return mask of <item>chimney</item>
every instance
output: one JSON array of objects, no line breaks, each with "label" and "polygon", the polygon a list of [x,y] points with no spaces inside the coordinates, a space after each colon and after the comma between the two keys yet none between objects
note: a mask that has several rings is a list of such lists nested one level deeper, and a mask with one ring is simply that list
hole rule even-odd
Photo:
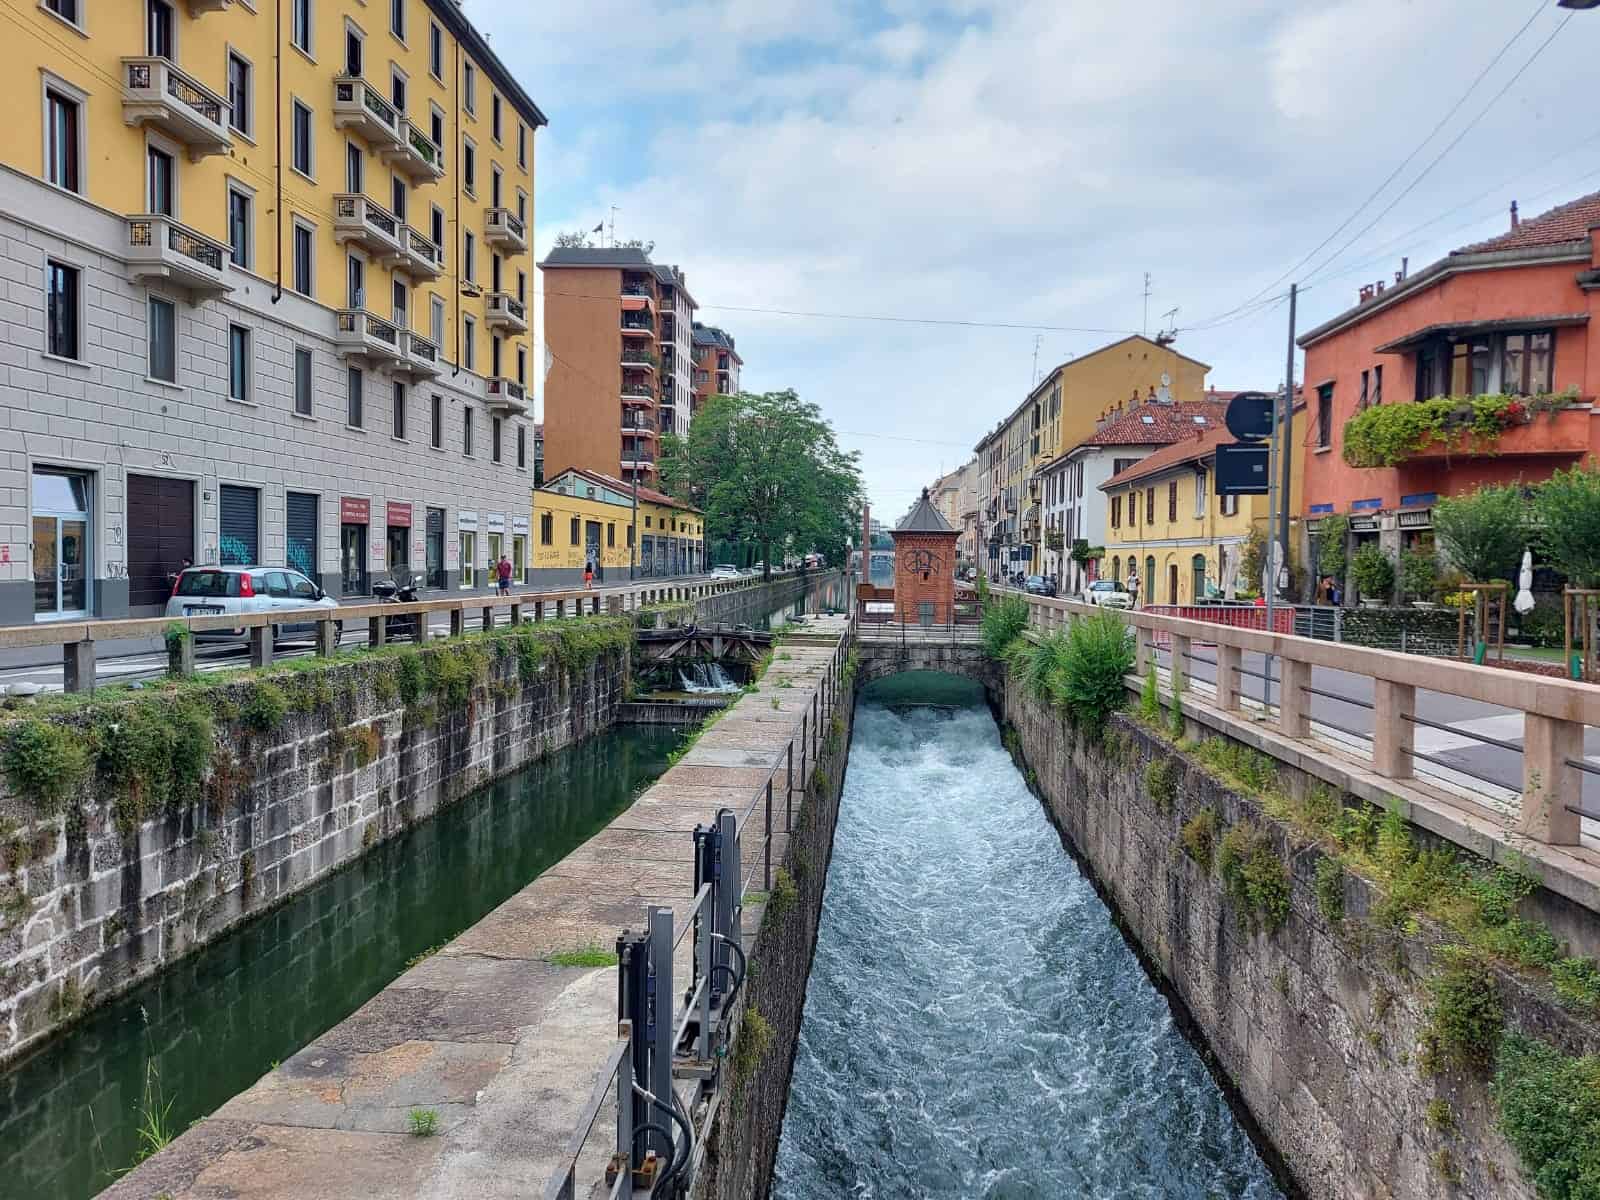
[{"label": "chimney", "polygon": [[1514,199],[1510,205],[1510,227],[1511,231],[1515,231],[1519,226],[1520,222],[1517,203]]},{"label": "chimney", "polygon": [[1375,288],[1373,284],[1361,285],[1359,293],[1359,302],[1363,303],[1371,299],[1375,292]]},{"label": "chimney", "polygon": [[1409,258],[1407,256],[1402,258],[1401,276],[1402,280],[1408,277],[1408,270]]}]

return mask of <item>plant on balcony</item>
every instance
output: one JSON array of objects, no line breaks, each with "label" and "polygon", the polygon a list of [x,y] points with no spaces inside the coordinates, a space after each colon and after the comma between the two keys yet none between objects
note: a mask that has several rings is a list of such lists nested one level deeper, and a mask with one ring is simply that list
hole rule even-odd
[{"label": "plant on balcony", "polygon": [[1518,561],[1528,541],[1527,506],[1521,487],[1514,485],[1480,487],[1472,492],[1439,500],[1433,509],[1435,536],[1449,563],[1463,574],[1467,581],[1486,581],[1504,576]]},{"label": "plant on balcony", "polygon": [[1559,411],[1577,400],[1575,389],[1567,392],[1526,397],[1499,395],[1442,397],[1410,403],[1375,405],[1357,414],[1344,426],[1342,455],[1348,465],[1365,468],[1394,466],[1434,445],[1452,445],[1460,440],[1466,453],[1493,453],[1503,431],[1530,422],[1536,414]]},{"label": "plant on balcony", "polygon": [[1539,542],[1550,565],[1567,576],[1571,584],[1582,587],[1600,586],[1600,464],[1591,459],[1586,463],[1555,473],[1534,491],[1533,512],[1539,533]]},{"label": "plant on balcony", "polygon": [[1393,565],[1377,544],[1369,542],[1358,550],[1351,563],[1352,580],[1363,599],[1387,601],[1394,591],[1395,573]]}]

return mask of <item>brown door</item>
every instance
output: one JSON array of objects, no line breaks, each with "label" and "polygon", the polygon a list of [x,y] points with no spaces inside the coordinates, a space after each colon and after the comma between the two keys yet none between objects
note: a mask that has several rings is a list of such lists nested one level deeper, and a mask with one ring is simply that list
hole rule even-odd
[{"label": "brown door", "polygon": [[172,590],[171,576],[181,569],[184,558],[194,558],[194,483],[186,480],[128,474],[127,526],[129,606],[164,605]]}]

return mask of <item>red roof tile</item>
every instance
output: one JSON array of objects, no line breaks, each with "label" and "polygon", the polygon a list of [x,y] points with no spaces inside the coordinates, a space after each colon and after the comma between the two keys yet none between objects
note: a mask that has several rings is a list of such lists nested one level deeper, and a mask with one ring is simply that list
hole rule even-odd
[{"label": "red roof tile", "polygon": [[1458,254],[1539,247],[1586,239],[1592,226],[1600,225],[1600,192],[1595,192],[1555,208],[1537,217],[1522,221],[1518,227],[1492,239],[1462,247],[1451,253]]},{"label": "red roof tile", "polygon": [[1127,409],[1080,442],[1077,446],[1150,445],[1166,445],[1193,436],[1197,429],[1221,427],[1225,416],[1226,403],[1209,401],[1198,402],[1146,403]]},{"label": "red roof tile", "polygon": [[1232,440],[1232,435],[1220,425],[1201,434],[1167,446],[1101,484],[1100,489],[1106,490],[1123,485],[1133,480],[1148,477],[1175,466],[1209,457],[1219,443]]}]

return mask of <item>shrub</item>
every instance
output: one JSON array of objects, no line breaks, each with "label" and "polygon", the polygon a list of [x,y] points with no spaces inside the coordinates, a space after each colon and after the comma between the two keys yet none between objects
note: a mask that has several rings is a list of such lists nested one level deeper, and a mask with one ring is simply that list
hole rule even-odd
[{"label": "shrub", "polygon": [[422,696],[426,682],[424,666],[420,652],[406,653],[397,660],[396,673],[400,699],[408,706],[415,704]]},{"label": "shrub", "polygon": [[1449,563],[1472,581],[1485,581],[1500,577],[1518,562],[1529,538],[1528,507],[1521,488],[1517,485],[1481,486],[1473,492],[1440,499],[1434,506],[1435,535]]},{"label": "shrub", "polygon": [[113,812],[118,828],[126,836],[162,810],[175,811],[198,801],[215,745],[211,715],[198,699],[155,696],[100,713],[95,729],[99,777],[114,791]]},{"label": "shrub", "polygon": [[59,812],[65,801],[88,774],[89,757],[80,737],[64,726],[36,718],[29,718],[16,723],[10,731],[0,763],[12,790],[30,800],[41,813],[49,815]]},{"label": "shrub", "polygon": [[1600,1006],[1600,967],[1594,960],[1580,957],[1567,957],[1555,962],[1551,967],[1552,983],[1561,1002],[1569,1007],[1579,1009],[1594,1009]]},{"label": "shrub", "polygon": [[1028,610],[1026,601],[1019,596],[1005,596],[997,601],[992,599],[983,609],[981,628],[983,644],[986,651],[993,658],[1001,658],[1009,645],[1018,638],[1028,624]]},{"label": "shrub", "polygon": [[1347,567],[1347,546],[1349,527],[1348,517],[1335,514],[1323,518],[1318,532],[1319,542],[1318,568],[1321,574],[1343,580]]},{"label": "shrub", "polygon": [[1128,627],[1112,612],[1100,612],[1075,620],[1067,631],[1065,643],[1059,654],[1060,671],[1057,684],[1057,698],[1078,721],[1095,729],[1100,728],[1111,713],[1124,706],[1127,696],[1124,679],[1134,663],[1134,650],[1128,636]]},{"label": "shrub", "polygon": [[1443,966],[1426,984],[1430,999],[1422,1041],[1423,1046],[1422,1065],[1429,1071],[1457,1068],[1482,1068],[1493,1062],[1502,1036],[1504,1018],[1493,975],[1483,958],[1465,946],[1453,946],[1442,949]]},{"label": "shrub", "polygon": [[1351,569],[1352,580],[1362,598],[1388,600],[1393,592],[1395,576],[1394,568],[1389,559],[1377,545],[1369,542],[1359,549],[1352,560]]},{"label": "shrub", "polygon": [[254,683],[240,710],[240,717],[248,727],[258,732],[269,732],[280,725],[289,709],[288,699],[282,688],[272,682],[263,680]]},{"label": "shrub", "polygon": [[1592,460],[1564,471],[1557,471],[1534,491],[1533,516],[1539,528],[1539,541],[1550,564],[1567,576],[1573,586],[1592,587],[1600,583],[1600,464]]},{"label": "shrub", "polygon": [[1153,724],[1159,720],[1162,711],[1159,688],[1159,681],[1155,664],[1151,660],[1142,688],[1140,701],[1139,714],[1142,719]]},{"label": "shrub", "polygon": [[1499,1128],[1518,1154],[1525,1172],[1543,1200],[1590,1200],[1600,1193],[1600,1058],[1567,1056],[1543,1042],[1512,1034],[1502,1040],[1491,1088],[1499,1113]]},{"label": "shrub", "polygon": [[1177,772],[1173,760],[1166,758],[1154,758],[1147,763],[1144,774],[1144,783],[1146,792],[1164,814],[1169,811],[1176,796],[1177,788]]},{"label": "shrub", "polygon": [[1209,870],[1212,862],[1217,826],[1217,818],[1214,810],[1208,806],[1202,808],[1181,827],[1181,839],[1185,854],[1204,869]]},{"label": "shrub", "polygon": [[1252,918],[1270,930],[1278,929],[1289,913],[1290,885],[1287,870],[1277,855],[1271,836],[1248,822],[1241,822],[1224,834],[1218,850],[1218,868],[1226,892],[1241,905],[1241,923]]},{"label": "shrub", "polygon": [[1439,576],[1437,561],[1432,551],[1405,550],[1401,556],[1401,578],[1402,588],[1406,596],[1412,599],[1426,600],[1431,599],[1437,588]]}]

